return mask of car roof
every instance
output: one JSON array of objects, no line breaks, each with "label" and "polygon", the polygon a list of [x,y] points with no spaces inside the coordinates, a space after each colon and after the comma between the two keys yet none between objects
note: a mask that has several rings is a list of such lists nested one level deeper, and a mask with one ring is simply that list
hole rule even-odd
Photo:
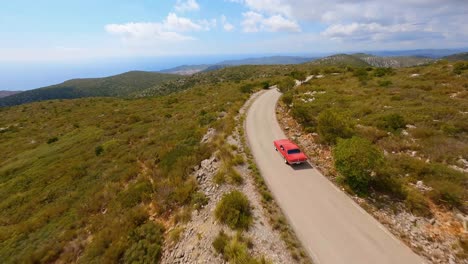
[{"label": "car roof", "polygon": [[291,149],[298,148],[298,146],[289,140],[287,139],[284,139],[280,140],[275,141],[277,142],[281,145],[287,149]]}]

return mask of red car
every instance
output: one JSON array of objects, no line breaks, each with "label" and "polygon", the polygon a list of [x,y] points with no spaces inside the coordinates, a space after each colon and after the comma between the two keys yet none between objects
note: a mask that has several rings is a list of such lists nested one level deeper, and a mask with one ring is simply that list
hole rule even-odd
[{"label": "red car", "polygon": [[300,150],[296,144],[287,139],[283,139],[279,140],[276,140],[272,143],[274,143],[275,150],[280,152],[283,157],[286,164],[300,164],[307,161],[307,156]]}]

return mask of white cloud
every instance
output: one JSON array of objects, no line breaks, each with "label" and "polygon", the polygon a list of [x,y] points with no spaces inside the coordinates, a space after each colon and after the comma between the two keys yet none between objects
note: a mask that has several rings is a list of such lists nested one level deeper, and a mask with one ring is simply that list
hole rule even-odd
[{"label": "white cloud", "polygon": [[[285,28],[294,31],[297,21],[314,25],[323,25],[327,28],[319,35],[333,39],[345,39],[366,41],[384,41],[393,40],[397,43],[402,40],[413,39],[415,44],[419,42],[422,47],[426,44],[429,38],[433,38],[432,42],[439,42],[441,47],[448,43],[457,43],[461,46],[466,46],[463,42],[468,40],[468,35],[466,15],[468,11],[468,5],[466,0],[333,0],[325,1],[321,0],[226,0],[244,5],[248,10],[244,15],[243,27],[245,32],[256,32],[267,28],[274,32],[273,27],[260,22],[267,17],[273,25],[282,22],[282,18],[294,24],[282,23]],[[263,19],[256,15],[252,15],[250,12],[263,16]],[[441,38],[445,38],[445,42],[441,42]],[[282,31],[279,27],[276,31]]]},{"label": "white cloud", "polygon": [[134,22],[122,24],[109,24],[105,26],[106,32],[115,35],[121,36],[125,41],[130,42],[159,41],[176,41],[193,40],[194,38],[190,36],[181,34],[183,32],[191,32],[205,30],[209,30],[209,28],[216,25],[216,20],[210,21],[203,20],[197,23],[187,18],[177,16],[175,13],[169,13],[165,20],[161,22]]},{"label": "white cloud", "polygon": [[200,9],[200,7],[196,0],[185,0],[187,1],[181,0],[177,0],[175,7],[174,7],[176,11],[181,12],[192,11],[196,11]]},{"label": "white cloud", "polygon": [[232,24],[227,21],[227,17],[225,15],[221,15],[221,21],[223,28],[226,32],[230,32],[234,30],[235,28]]},{"label": "white cloud", "polygon": [[275,32],[300,32],[301,30],[298,24],[294,21],[288,19],[280,15],[274,15],[269,17],[265,17],[265,16],[259,13],[252,11],[250,11],[243,14],[244,19],[242,23],[243,29],[244,32],[251,33],[262,31]]},{"label": "white cloud", "polygon": [[173,31],[183,32],[192,31],[198,31],[203,29],[204,28],[202,25],[192,22],[190,19],[182,17],[178,17],[175,13],[169,13],[166,19],[163,23],[163,27],[168,30]]},{"label": "white cloud", "polygon": [[192,37],[187,36],[180,34],[176,32],[167,31],[161,23],[132,23],[120,24],[110,24],[105,26],[105,28],[108,33],[120,36],[124,38],[124,40],[150,40],[177,41],[193,39]]}]

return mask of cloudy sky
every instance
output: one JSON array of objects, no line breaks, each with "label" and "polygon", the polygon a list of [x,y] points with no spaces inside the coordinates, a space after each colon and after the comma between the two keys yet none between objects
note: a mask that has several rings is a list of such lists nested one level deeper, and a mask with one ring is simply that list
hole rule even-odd
[{"label": "cloudy sky", "polygon": [[466,47],[468,42],[468,0],[262,0],[65,0],[16,0],[2,2],[0,10],[0,61],[70,61],[91,58],[104,58],[144,56],[210,54],[299,53],[306,54],[363,50],[438,48],[453,48]]}]

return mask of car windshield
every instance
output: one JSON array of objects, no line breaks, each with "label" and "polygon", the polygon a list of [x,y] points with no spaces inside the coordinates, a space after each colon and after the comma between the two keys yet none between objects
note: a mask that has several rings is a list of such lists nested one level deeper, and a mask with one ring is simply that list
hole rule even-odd
[{"label": "car windshield", "polygon": [[295,154],[300,153],[300,150],[298,149],[290,149],[292,150],[288,150],[288,154]]}]

